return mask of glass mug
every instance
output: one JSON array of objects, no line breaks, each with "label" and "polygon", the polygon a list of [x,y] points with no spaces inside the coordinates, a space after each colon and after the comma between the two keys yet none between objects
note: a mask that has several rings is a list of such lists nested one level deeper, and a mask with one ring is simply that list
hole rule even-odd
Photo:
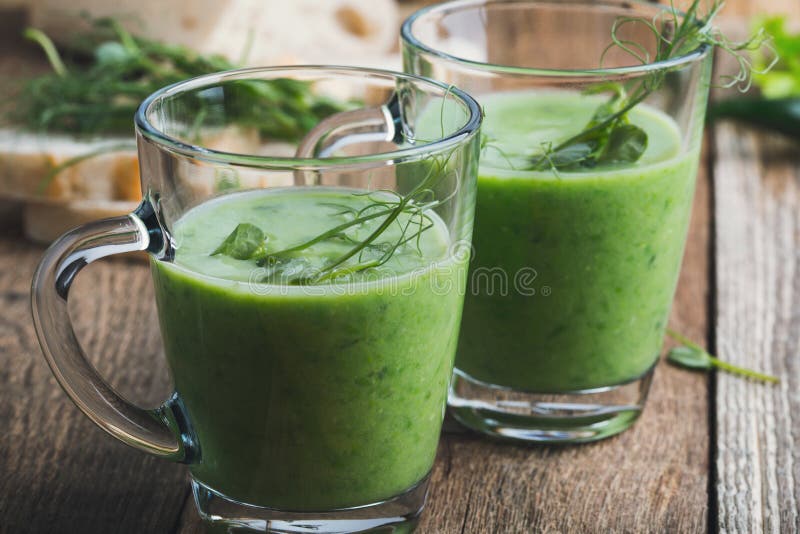
[{"label": "glass mug", "polygon": [[[461,0],[425,7],[406,20],[401,30],[405,71],[457,85],[477,98],[485,111],[472,258],[455,371],[448,402],[455,417],[468,426],[488,434],[526,441],[553,442],[593,441],[623,431],[635,421],[643,409],[661,346],[681,263],[692,202],[712,64],[711,49],[705,45],[670,60],[640,64],[620,47],[609,47],[613,25],[624,17],[642,17],[669,32],[673,25],[663,6],[624,0],[509,1]],[[628,114],[631,122],[647,133],[646,149],[634,163],[564,166],[575,153],[553,151],[584,129],[614,91],[625,90],[632,95],[638,86],[654,89]],[[658,42],[645,24],[624,23],[617,28],[618,37],[639,53],[646,49],[652,58]],[[562,167],[552,163],[560,155]]]},{"label": "glass mug", "polygon": [[[201,517],[214,528],[230,531],[288,532],[405,531],[412,529],[423,506],[442,422],[459,327],[473,219],[481,111],[472,97],[438,82],[386,71],[331,67],[287,67],[235,71],[199,77],[158,91],[143,102],[135,117],[144,201],[131,215],[90,223],[65,234],[48,249],[35,275],[32,290],[33,320],[46,359],[62,388],[85,414],[111,435],[140,450],[189,465],[194,496]],[[176,393],[157,410],[141,409],[119,396],[87,361],[70,324],[66,306],[73,279],[86,264],[103,257],[129,251],[149,252],[164,347]],[[324,267],[331,251],[346,250],[384,223],[393,234],[383,243],[376,240],[341,266],[354,271],[354,261],[371,261],[394,246],[390,259],[357,273],[340,271],[325,282],[291,279],[293,261],[313,261],[313,254],[254,263],[233,251],[217,253],[226,236],[238,233],[237,221],[264,225],[259,245],[293,246],[302,229],[339,228],[333,235],[308,249],[318,251]]]}]

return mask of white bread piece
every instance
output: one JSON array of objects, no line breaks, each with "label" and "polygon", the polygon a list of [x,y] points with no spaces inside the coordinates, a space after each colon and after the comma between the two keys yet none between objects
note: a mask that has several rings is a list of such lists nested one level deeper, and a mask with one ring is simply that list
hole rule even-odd
[{"label": "white bread piece", "polygon": [[132,138],[109,138],[90,140],[79,140],[67,135],[45,135],[23,132],[13,129],[0,129],[0,196],[23,199],[32,198],[59,200],[95,199],[102,200],[138,200],[140,196],[138,182],[138,166],[135,149],[113,152],[96,156],[67,167],[57,174],[42,191],[42,184],[50,170],[68,160],[104,148],[126,143],[133,145]]},{"label": "white bread piece", "polygon": [[[90,200],[107,201],[139,201],[141,197],[136,149],[112,152],[95,156],[64,168],[42,189],[42,184],[53,167],[68,160],[106,147],[134,143],[132,138],[122,137],[93,140],[81,140],[65,135],[40,135],[9,129],[0,129],[0,197],[39,201],[57,201],[66,202]],[[262,143],[255,132],[243,135],[235,126],[220,131],[213,136],[206,138],[203,144],[216,150],[237,153],[290,157],[294,155],[295,145],[281,142]],[[242,172],[241,187],[266,187],[276,185],[286,185],[284,179],[266,173]],[[209,181],[196,169],[187,179],[199,183]],[[214,182],[212,178],[209,187],[213,187]]]},{"label": "white bread piece", "polygon": [[75,31],[87,27],[81,12],[89,13],[93,18],[114,16],[131,32],[153,39],[186,46],[201,53],[216,53],[238,62],[249,47],[246,64],[254,66],[299,63],[336,63],[339,58],[384,55],[396,46],[399,20],[398,9],[393,0],[175,0],[166,2],[162,0],[119,0],[115,2],[104,0],[27,0],[31,24],[59,40],[69,38]]},{"label": "white bread piece", "polygon": [[[40,135],[11,130],[0,130],[0,202],[4,198],[21,200],[25,203],[22,213],[24,233],[35,242],[48,243],[69,229],[92,220],[126,214],[133,210],[141,199],[138,162],[135,150],[108,153],[85,160],[65,168],[55,176],[45,189],[41,190],[41,183],[54,166],[73,157],[83,155],[103,147],[127,142],[132,143],[132,138],[123,137],[90,141],[80,140],[64,135]],[[278,142],[263,143],[254,135],[243,135],[234,128],[221,131],[204,143],[217,149],[232,152],[291,157],[295,149],[293,144]],[[180,160],[177,167],[185,182],[198,196],[215,195],[219,179],[215,168],[198,161]],[[289,185],[294,181],[291,173],[266,173],[253,169],[243,169],[238,173],[237,182],[240,187],[251,188]],[[9,208],[11,217],[17,210]]]}]

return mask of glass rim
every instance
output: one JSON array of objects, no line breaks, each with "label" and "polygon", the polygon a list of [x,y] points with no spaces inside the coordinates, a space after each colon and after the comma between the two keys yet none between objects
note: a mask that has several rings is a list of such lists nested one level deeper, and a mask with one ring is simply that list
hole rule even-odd
[{"label": "glass rim", "polygon": [[[149,95],[139,106],[134,117],[137,134],[171,152],[213,164],[281,170],[316,171],[349,168],[365,168],[394,165],[401,163],[420,160],[458,146],[476,135],[482,122],[482,112],[479,104],[472,96],[454,86],[421,76],[383,69],[334,65],[309,64],[305,65],[255,67],[216,72],[184,80],[164,87]],[[337,74],[354,77],[362,75],[398,80],[403,79],[423,84],[442,91],[442,98],[454,97],[464,105],[469,115],[465,123],[456,130],[433,141],[389,151],[363,155],[316,158],[259,155],[222,151],[183,141],[167,134],[153,125],[147,116],[152,106],[167,97],[206,87],[212,87],[226,81],[264,79],[253,76],[260,74],[274,74],[282,72],[289,74],[301,72],[332,75]]]},{"label": "glass rim", "polygon": [[[586,0],[570,0],[565,2],[549,0],[448,0],[443,2],[426,6],[414,12],[402,23],[400,33],[402,42],[426,54],[475,70],[502,75],[530,76],[555,78],[598,77],[639,75],[657,71],[670,69],[699,61],[707,56],[711,46],[702,42],[698,47],[680,56],[660,61],[656,61],[643,64],[618,67],[589,69],[559,69],[528,67],[477,61],[443,52],[424,43],[414,35],[412,28],[415,22],[427,16],[491,4],[502,5],[524,4],[531,5],[551,5],[555,6],[582,5],[591,8],[619,6],[624,9],[642,8],[649,9],[655,14],[671,11],[668,5],[639,0],[602,0],[598,2],[590,2]],[[675,9],[675,13],[685,16],[685,12]]]}]

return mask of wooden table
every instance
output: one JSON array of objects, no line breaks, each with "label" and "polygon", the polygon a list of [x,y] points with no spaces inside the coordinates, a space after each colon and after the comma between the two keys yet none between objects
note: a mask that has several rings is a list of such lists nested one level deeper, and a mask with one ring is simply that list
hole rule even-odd
[{"label": "wooden table", "polygon": [[[499,444],[459,430],[449,421],[440,446],[420,533],[622,532],[796,532],[800,525],[800,404],[800,144],[724,122],[709,128],[698,184],[689,239],[671,325],[706,345],[723,359],[780,375],[782,384],[771,387],[728,376],[697,374],[660,364],[644,415],[630,431],[592,445],[551,447]],[[201,530],[188,489],[186,467],[155,460],[107,437],[76,409],[57,386],[40,354],[29,315],[29,283],[42,249],[23,241],[16,225],[5,223],[0,240],[0,532],[97,533],[189,533]],[[143,263],[122,260],[93,263],[77,281],[71,305],[78,334],[101,373],[130,398],[154,406],[170,389],[162,353],[148,269]],[[742,16],[753,14],[768,2],[730,1],[727,12]],[[769,2],[770,10],[792,13],[800,21],[800,4],[795,0]]]}]

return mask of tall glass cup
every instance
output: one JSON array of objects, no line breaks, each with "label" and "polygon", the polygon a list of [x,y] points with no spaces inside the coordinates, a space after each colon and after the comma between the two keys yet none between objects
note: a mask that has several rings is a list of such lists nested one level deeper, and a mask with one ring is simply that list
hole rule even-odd
[{"label": "tall glass cup", "polygon": [[[476,101],[457,89],[410,75],[352,68],[295,67],[233,71],[189,80],[156,92],[143,103],[136,116],[143,203],[130,215],[87,224],[64,235],[49,248],[35,275],[32,292],[33,317],[43,352],[58,381],[77,406],[109,434],[134,447],[163,458],[188,464],[196,504],[202,518],[223,532],[408,532],[422,510],[444,413],[460,321],[473,216],[481,113]],[[176,393],[157,409],[141,409],[119,396],[87,361],[70,324],[67,305],[71,283],[85,265],[99,258],[129,251],[149,252],[164,346]]]},{"label": "tall glass cup", "polygon": [[[430,6],[413,14],[401,27],[405,71],[451,83],[477,97],[485,112],[470,279],[449,402],[455,417],[468,426],[488,434],[529,441],[574,442],[597,440],[628,428],[642,412],[661,346],[682,258],[693,195],[708,93],[712,53],[705,45],[668,60],[653,62],[659,42],[654,27],[668,39],[677,20],[661,5],[625,0],[542,0],[524,1],[460,0]],[[589,129],[634,98],[638,99],[614,131]],[[614,25],[621,46],[611,46]]]}]

